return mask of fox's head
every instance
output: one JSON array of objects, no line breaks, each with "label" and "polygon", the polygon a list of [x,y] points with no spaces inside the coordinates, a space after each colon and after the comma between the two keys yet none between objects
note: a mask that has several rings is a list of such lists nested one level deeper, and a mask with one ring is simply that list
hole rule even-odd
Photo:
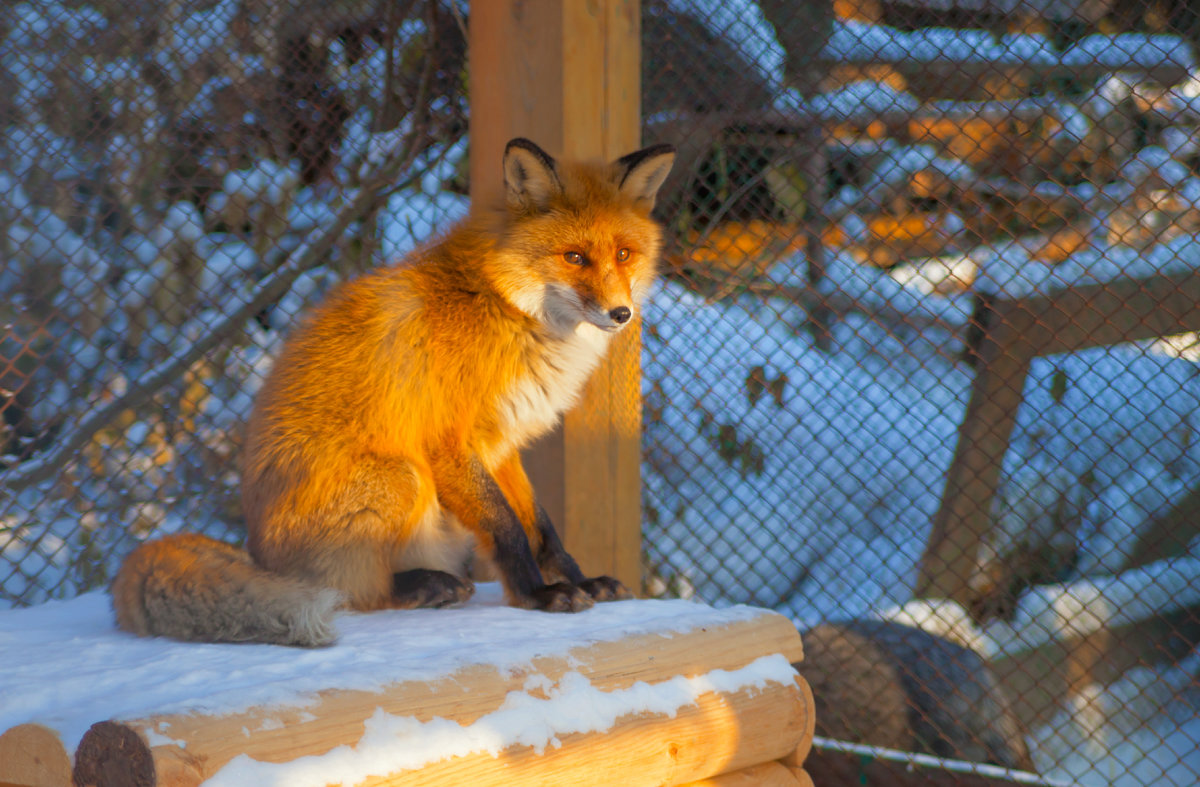
[{"label": "fox's head", "polygon": [[585,323],[613,333],[633,321],[653,281],[661,246],[661,228],[650,216],[657,192],[674,164],[674,148],[669,145],[655,145],[627,155],[611,163],[558,162],[531,141],[518,137],[507,144],[503,164],[508,219],[493,277],[505,298],[519,310],[557,331],[571,331]]}]

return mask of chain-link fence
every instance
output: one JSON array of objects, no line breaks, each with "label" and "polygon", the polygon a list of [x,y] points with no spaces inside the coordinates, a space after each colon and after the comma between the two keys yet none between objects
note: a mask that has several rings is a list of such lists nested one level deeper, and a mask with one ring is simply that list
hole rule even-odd
[{"label": "chain-link fence", "polygon": [[1200,599],[1196,347],[1200,210],[1196,125],[1200,118],[1195,4],[860,0],[814,3],[761,2],[644,3],[646,137],[680,142],[679,175],[665,214],[676,244],[646,332],[644,503],[649,590],[781,609],[807,630],[805,675],[815,687],[821,736],[1023,768],[1083,784],[1200,784],[1200,739],[1196,604]]},{"label": "chain-link fence", "polygon": [[[1200,440],[1196,440],[1200,316],[1199,13],[1184,0],[828,0],[642,0],[644,141],[673,141],[680,154],[660,210],[672,240],[643,334],[645,593],[772,606],[802,626],[822,737],[1010,766],[1088,784],[1200,783],[1200,620]],[[335,282],[403,252],[466,210],[466,5],[444,0],[307,3],[272,0],[28,0],[0,6],[0,121],[0,414],[0,599],[32,604],[106,585],[124,553],[148,536],[187,529],[238,541],[237,446],[255,389],[294,316]]]}]

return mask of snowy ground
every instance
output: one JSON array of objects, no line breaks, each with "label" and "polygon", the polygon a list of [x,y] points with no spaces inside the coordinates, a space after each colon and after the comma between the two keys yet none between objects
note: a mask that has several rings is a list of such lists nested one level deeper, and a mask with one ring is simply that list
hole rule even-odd
[{"label": "snowy ground", "polygon": [[[656,291],[649,313],[645,358],[645,494],[651,555],[670,584],[694,588],[703,599],[753,602],[790,612],[804,626],[824,619],[857,617],[908,600],[929,524],[937,508],[971,380],[970,368],[955,359],[962,347],[957,334],[942,330],[887,330],[865,317],[851,317],[833,324],[834,350],[818,351],[800,326],[804,313],[780,298],[710,305],[670,283]],[[1115,347],[1037,359],[1030,374],[1011,449],[1005,461],[1007,505],[1016,506],[1047,491],[1079,504],[1085,565],[1110,566],[1113,552],[1123,555],[1144,523],[1200,481],[1200,441],[1193,440],[1200,393],[1195,364],[1154,344]],[[900,290],[895,281],[866,284],[864,278],[889,278],[848,262],[830,266],[830,276],[852,278],[840,289]],[[765,392],[751,402],[746,381],[757,366],[768,381],[786,379],[777,396]]]}]

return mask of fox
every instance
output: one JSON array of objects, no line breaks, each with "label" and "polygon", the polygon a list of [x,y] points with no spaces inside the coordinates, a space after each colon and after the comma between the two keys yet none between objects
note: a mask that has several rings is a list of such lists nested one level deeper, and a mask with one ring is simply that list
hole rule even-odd
[{"label": "fox", "polygon": [[241,492],[246,550],[199,534],[175,534],[141,544],[124,559],[110,588],[118,627],[133,634],[206,642],[251,642],[306,647],[331,646],[337,639],[334,617],[340,608],[360,611],[446,607],[463,603],[475,593],[467,568],[473,557],[491,565],[509,606],[553,612],[579,612],[601,602],[633,597],[628,588],[611,576],[586,577],[563,545],[522,467],[520,450],[551,429],[574,403],[615,336],[636,321],[655,278],[663,241],[661,226],[650,214],[674,162],[674,148],[666,143],[646,147],[610,162],[557,160],[527,138],[507,143],[502,160],[504,193],[395,265],[381,267],[332,289],[291,331],[255,398],[242,449]]}]

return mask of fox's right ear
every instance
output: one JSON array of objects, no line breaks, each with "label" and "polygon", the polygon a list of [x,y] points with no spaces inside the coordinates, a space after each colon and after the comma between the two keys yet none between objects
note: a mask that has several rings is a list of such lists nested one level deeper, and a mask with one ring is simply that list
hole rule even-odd
[{"label": "fox's right ear", "polygon": [[503,165],[507,204],[513,210],[529,210],[543,207],[562,190],[556,170],[555,160],[532,141],[524,138],[515,138],[508,143],[505,150]]}]

